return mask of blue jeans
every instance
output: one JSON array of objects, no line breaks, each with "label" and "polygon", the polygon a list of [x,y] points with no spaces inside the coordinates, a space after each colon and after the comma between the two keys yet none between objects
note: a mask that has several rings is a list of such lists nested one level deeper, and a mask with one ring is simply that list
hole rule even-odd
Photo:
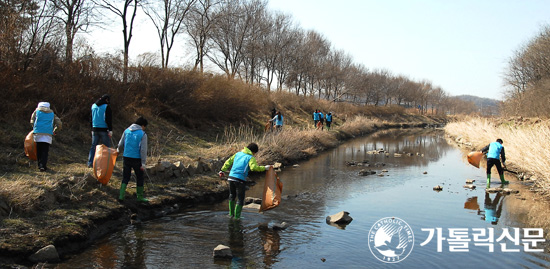
[{"label": "blue jeans", "polygon": [[111,146],[110,141],[108,134],[108,132],[104,131],[94,131],[92,137],[92,145],[90,149],[88,161],[87,165],[91,167],[93,165],[94,155],[95,157],[96,146],[100,144],[103,144],[109,147]]}]

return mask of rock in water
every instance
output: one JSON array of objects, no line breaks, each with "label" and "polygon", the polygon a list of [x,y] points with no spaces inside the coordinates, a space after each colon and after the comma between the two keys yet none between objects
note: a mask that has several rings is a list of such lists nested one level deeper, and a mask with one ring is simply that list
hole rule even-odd
[{"label": "rock in water", "polygon": [[233,257],[231,250],[229,247],[221,244],[214,249],[213,253],[213,257],[216,258],[229,258],[229,259]]},{"label": "rock in water", "polygon": [[339,213],[329,216],[326,217],[326,222],[329,223],[344,224],[348,224],[354,219],[349,216],[349,212],[343,211],[339,212]]}]

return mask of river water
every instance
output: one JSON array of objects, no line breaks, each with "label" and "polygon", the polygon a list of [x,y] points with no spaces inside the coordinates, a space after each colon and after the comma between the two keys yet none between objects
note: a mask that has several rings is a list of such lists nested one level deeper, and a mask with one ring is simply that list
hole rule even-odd
[{"label": "river water", "polygon": [[[84,252],[58,265],[57,268],[316,268],[378,268],[391,266],[397,268],[539,268],[550,267],[550,255],[545,239],[549,224],[536,216],[547,213],[547,206],[525,206],[532,198],[523,192],[507,195],[485,194],[485,171],[467,164],[464,151],[448,144],[441,130],[416,129],[381,132],[367,137],[357,138],[295,167],[288,167],[278,173],[284,185],[283,190],[284,199],[279,207],[261,214],[254,211],[244,211],[241,221],[230,220],[227,216],[227,201],[213,206],[198,208],[128,227],[95,244]],[[346,226],[328,225],[325,217],[346,210],[354,220]],[[230,246],[234,259],[222,260],[212,258],[213,249],[220,244]],[[263,179],[247,191],[247,197],[262,197]],[[290,224],[286,230],[274,230],[271,225],[284,222]],[[464,188],[466,179],[475,179],[475,190]],[[360,169],[372,169],[376,174],[365,176],[359,176]],[[371,167],[347,165],[351,161],[368,163]],[[512,178],[510,188],[521,189],[520,183]],[[368,151],[380,149],[390,154],[372,154]],[[444,189],[438,192],[432,189],[438,184]],[[390,228],[399,231],[391,236]],[[500,186],[494,178],[492,186]],[[384,234],[390,235],[384,240]]]}]

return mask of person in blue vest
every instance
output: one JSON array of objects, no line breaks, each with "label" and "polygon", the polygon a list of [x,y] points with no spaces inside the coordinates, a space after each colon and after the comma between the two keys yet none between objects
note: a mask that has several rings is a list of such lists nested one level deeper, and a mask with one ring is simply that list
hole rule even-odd
[{"label": "person in blue vest", "polygon": [[274,123],[276,130],[278,131],[282,130],[283,124],[283,117],[281,112],[279,111],[277,111],[275,115],[270,121],[273,123]]},{"label": "person in blue vest", "polygon": [[320,128],[322,131],[324,128],[324,117],[323,113],[319,110],[318,109],[319,118],[319,122],[320,124],[318,125],[318,129]]},{"label": "person in blue vest", "polygon": [[480,218],[493,225],[497,225],[502,211],[502,203],[499,203],[500,199],[501,199],[502,195],[500,192],[496,194],[495,199],[491,200],[489,192],[485,192],[484,209],[484,215]]},{"label": "person in blue vest", "polygon": [[327,130],[330,131],[330,129],[332,121],[332,114],[330,111],[326,116],[326,122]]},{"label": "person in blue vest", "polygon": [[96,145],[103,144],[109,147],[111,146],[110,139],[112,136],[112,112],[110,106],[110,95],[105,94],[94,103],[91,108],[91,113],[90,122],[92,130],[92,145],[90,149],[89,154],[87,165],[88,167],[92,167],[94,158],[95,157]]},{"label": "person in blue vest", "polygon": [[229,184],[229,215],[236,219],[240,219],[242,208],[244,204],[245,192],[245,184],[249,171],[263,172],[269,169],[272,165],[259,166],[254,156],[259,150],[257,143],[251,143],[241,151],[236,153],[225,162],[218,174],[220,177],[224,177],[227,170],[231,167],[228,178]]},{"label": "person in blue vest", "polygon": [[319,110],[315,110],[313,114],[314,126],[316,129],[319,121]]},{"label": "person in blue vest", "polygon": [[147,128],[148,122],[145,118],[139,117],[135,122],[126,129],[123,133],[117,149],[118,153],[123,152],[123,178],[120,189],[118,201],[123,201],[125,197],[125,192],[129,181],[131,177],[131,170],[133,169],[136,176],[137,186],[136,190],[137,196],[137,200],[140,202],[148,202],[148,200],[144,198],[144,173],[146,165],[147,153],[147,135],[144,130]]},{"label": "person in blue vest", "polygon": [[[502,184],[508,184],[509,182],[504,179],[504,173],[503,168],[506,168],[505,162],[506,160],[505,155],[505,151],[503,145],[503,140],[499,138],[494,142],[493,142],[481,149],[481,152],[487,153],[487,163],[486,167],[487,181],[487,188],[491,187],[490,186],[491,174],[491,170],[493,166],[496,166]],[[500,160],[502,160],[502,166]]]},{"label": "person in blue vest", "polygon": [[30,122],[33,127],[33,138],[36,143],[38,167],[41,172],[47,171],[48,169],[47,164],[49,151],[49,147],[52,143],[54,134],[62,128],[62,122],[54,113],[51,109],[49,102],[39,102],[38,106],[32,114]]}]

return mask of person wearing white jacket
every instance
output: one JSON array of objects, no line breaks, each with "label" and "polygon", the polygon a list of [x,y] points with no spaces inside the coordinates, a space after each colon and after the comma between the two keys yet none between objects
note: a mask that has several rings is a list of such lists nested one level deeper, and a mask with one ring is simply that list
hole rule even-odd
[{"label": "person wearing white jacket", "polygon": [[49,102],[40,102],[31,116],[30,122],[33,127],[33,138],[36,143],[38,166],[39,170],[43,172],[48,170],[47,164],[49,151],[49,147],[53,140],[53,136],[57,131],[61,129],[62,124],[61,120],[57,117],[51,109]]}]

